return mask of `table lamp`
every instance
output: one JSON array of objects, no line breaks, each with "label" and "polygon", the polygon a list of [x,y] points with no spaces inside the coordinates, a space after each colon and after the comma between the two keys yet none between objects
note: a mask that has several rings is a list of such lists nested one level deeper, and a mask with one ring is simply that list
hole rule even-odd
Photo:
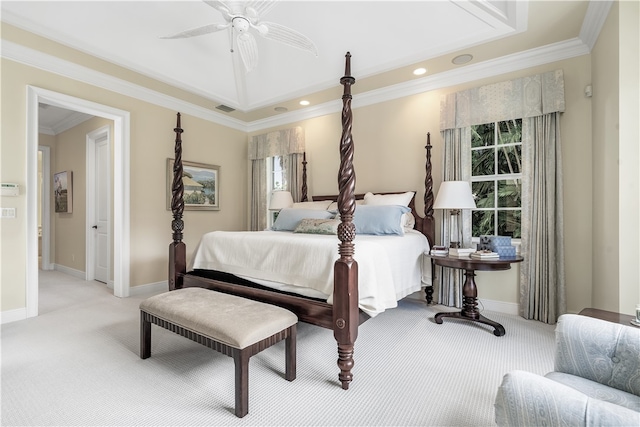
[{"label": "table lamp", "polygon": [[293,206],[293,199],[291,194],[289,191],[285,191],[277,190],[278,191],[273,191],[270,199],[269,206],[269,210],[274,211],[279,211],[284,208],[288,208]]},{"label": "table lamp", "polygon": [[462,240],[459,223],[460,217],[460,211],[463,209],[475,209],[476,205],[471,190],[470,183],[466,181],[446,181],[442,182],[434,204],[434,209],[446,209],[450,211],[450,228],[449,239],[450,241],[449,248],[460,248]]}]

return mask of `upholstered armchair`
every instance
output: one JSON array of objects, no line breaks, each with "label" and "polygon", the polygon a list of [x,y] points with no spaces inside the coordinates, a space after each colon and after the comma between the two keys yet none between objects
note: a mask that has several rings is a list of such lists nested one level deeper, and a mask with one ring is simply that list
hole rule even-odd
[{"label": "upholstered armchair", "polygon": [[562,315],[559,320],[556,329],[556,348],[554,371],[542,376],[522,371],[514,371],[505,375],[495,400],[495,419],[498,426],[640,426],[640,329],[580,315]]}]

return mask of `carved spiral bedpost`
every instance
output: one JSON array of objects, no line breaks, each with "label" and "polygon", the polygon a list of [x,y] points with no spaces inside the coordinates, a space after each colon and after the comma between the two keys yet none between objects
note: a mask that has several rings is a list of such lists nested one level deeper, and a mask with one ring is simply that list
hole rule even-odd
[{"label": "carved spiral bedpost", "polygon": [[307,182],[307,169],[306,152],[303,152],[302,171],[302,181],[301,198],[300,202],[305,202],[308,200],[307,191],[308,193]]},{"label": "carved spiral bedpost", "polygon": [[[425,216],[422,224],[423,232],[427,237],[431,247],[435,244],[435,230],[434,205],[433,184],[432,173],[431,150],[430,133],[427,133],[426,156],[425,190],[424,197],[424,212]],[[433,300],[433,285],[425,288],[427,303],[431,303]],[[432,280],[435,280],[435,265],[431,260]]]},{"label": "carved spiral bedpost", "polygon": [[173,237],[173,241],[169,247],[169,290],[174,290],[182,287],[182,276],[186,271],[186,248],[184,242],[182,242],[184,226],[182,218],[184,209],[184,187],[182,179],[183,172],[182,157],[182,146],[181,135],[183,131],[180,120],[181,115],[177,112],[177,124],[174,130],[176,134],[175,143],[175,157],[173,169],[172,194],[171,206],[173,217],[172,223]]},{"label": "carved spiral bedpost", "polygon": [[430,140],[430,133],[427,133],[427,143],[425,147],[426,151],[426,161],[425,166],[426,170],[425,175],[424,210],[425,218],[424,216],[423,227],[424,233],[427,237],[430,245],[433,246],[435,243],[435,234],[434,203],[433,186],[432,171],[431,152],[432,146]]},{"label": "carved spiral bedpost", "polygon": [[338,178],[339,192],[338,207],[342,221],[338,227],[339,249],[340,258],[335,262],[334,271],[333,330],[338,346],[338,365],[340,369],[339,378],[342,384],[342,388],[346,390],[352,380],[353,356],[354,343],[357,337],[359,321],[358,294],[358,265],[353,257],[354,251],[355,225],[352,221],[355,210],[355,173],[353,165],[354,146],[351,133],[352,129],[351,93],[350,88],[356,81],[350,74],[350,61],[351,55],[348,51],[346,55],[345,75],[339,82],[344,86],[342,118],[342,134],[340,144],[340,166]]}]

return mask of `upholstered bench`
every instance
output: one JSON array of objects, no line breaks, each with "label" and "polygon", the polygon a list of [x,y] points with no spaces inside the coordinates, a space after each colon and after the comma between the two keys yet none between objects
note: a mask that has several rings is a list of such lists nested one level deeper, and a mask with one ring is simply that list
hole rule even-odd
[{"label": "upholstered bench", "polygon": [[233,358],[235,365],[235,416],[242,417],[248,413],[248,366],[250,357],[284,339],[286,343],[285,357],[286,361],[285,378],[291,382],[296,376],[296,334],[297,316],[286,309],[271,305],[235,296],[200,288],[185,288],[157,295],[147,299],[140,304],[141,316],[141,329],[140,358],[145,359],[151,356],[151,323],[155,324],[208,347]]}]

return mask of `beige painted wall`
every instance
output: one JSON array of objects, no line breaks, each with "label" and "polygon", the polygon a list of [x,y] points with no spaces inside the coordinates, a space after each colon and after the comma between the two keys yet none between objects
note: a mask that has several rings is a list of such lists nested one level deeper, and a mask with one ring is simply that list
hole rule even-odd
[{"label": "beige painted wall", "polygon": [[[168,244],[171,240],[171,213],[166,210],[166,158],[173,157],[175,117],[176,112],[141,101],[11,61],[2,58],[1,103],[1,144],[0,179],[4,182],[15,182],[21,185],[21,196],[2,201],[4,206],[17,208],[17,218],[9,222],[2,220],[1,262],[1,311],[25,308],[26,230],[26,133],[26,85],[32,85],[131,112],[131,139],[130,143],[131,177],[131,265],[130,284],[134,286],[158,282],[166,280]],[[197,161],[221,166],[220,185],[221,212],[203,212],[185,211],[186,224],[185,241],[192,250],[203,232],[216,229],[242,230],[246,221],[246,134],[241,132],[190,116],[183,116],[185,160]]]},{"label": "beige painted wall", "polygon": [[614,2],[592,53],[593,81],[593,221],[593,232],[594,240],[592,269],[593,279],[593,307],[634,315],[636,304],[640,303],[640,191],[640,151],[638,142],[640,138],[640,93],[638,76],[640,72],[640,5],[636,2]]},{"label": "beige painted wall", "polygon": [[[433,163],[434,191],[437,195],[442,175],[442,141],[439,130],[441,95],[469,88],[557,69],[564,70],[566,111],[561,118],[561,132],[563,152],[565,216],[566,275],[568,310],[574,313],[591,304],[591,272],[585,266],[590,264],[592,243],[591,220],[591,100],[584,96],[584,87],[591,82],[590,55],[580,57],[490,78],[355,109],[353,113],[353,136],[355,143],[354,165],[356,172],[356,192],[414,190],[418,191],[417,202],[419,213],[423,210],[425,146],[427,132],[431,133]],[[309,179],[309,194],[337,194],[338,147],[341,135],[340,115],[338,113],[287,125],[305,128]],[[518,303],[518,267],[507,272],[481,273],[477,280],[480,298],[514,304]],[[357,96],[357,81],[353,88],[354,100]]]},{"label": "beige painted wall", "polygon": [[640,43],[640,3],[635,1],[620,3],[620,109],[620,152],[624,153],[620,163],[620,222],[619,235],[626,236],[620,240],[620,256],[619,260],[620,280],[619,311],[630,314],[634,313],[634,304],[640,304],[640,233],[640,119]]},{"label": "beige painted wall", "polygon": [[618,172],[619,144],[619,56],[618,48],[619,34],[619,5],[616,1],[613,6],[592,52],[593,86],[593,188],[593,231],[594,241],[599,243],[593,247],[593,261],[591,268],[593,275],[593,301],[597,308],[616,311],[618,307],[619,287],[614,285],[619,283],[618,261],[619,257],[618,213],[619,195]]},{"label": "beige painted wall", "polygon": [[63,171],[73,171],[73,208],[71,213],[55,213],[53,203],[51,215],[56,232],[56,238],[51,240],[55,255],[51,260],[59,265],[79,271],[84,273],[86,264],[86,232],[87,228],[86,221],[86,181],[87,177],[86,164],[86,134],[107,125],[113,127],[113,122],[103,118],[95,117],[55,136],[54,150],[56,161],[51,164],[52,174]]},{"label": "beige painted wall", "polygon": [[[55,150],[56,136],[45,134],[38,134],[38,145],[49,147],[50,157],[50,183],[51,187],[48,195],[45,195],[49,198],[50,214],[50,219],[49,224],[43,224],[43,226],[49,226],[50,238],[51,243],[55,241],[55,227],[53,185],[53,171],[56,159]],[[55,245],[51,244],[50,246],[49,259],[50,263],[55,262]],[[43,208],[38,201],[38,203],[39,210]]]}]

